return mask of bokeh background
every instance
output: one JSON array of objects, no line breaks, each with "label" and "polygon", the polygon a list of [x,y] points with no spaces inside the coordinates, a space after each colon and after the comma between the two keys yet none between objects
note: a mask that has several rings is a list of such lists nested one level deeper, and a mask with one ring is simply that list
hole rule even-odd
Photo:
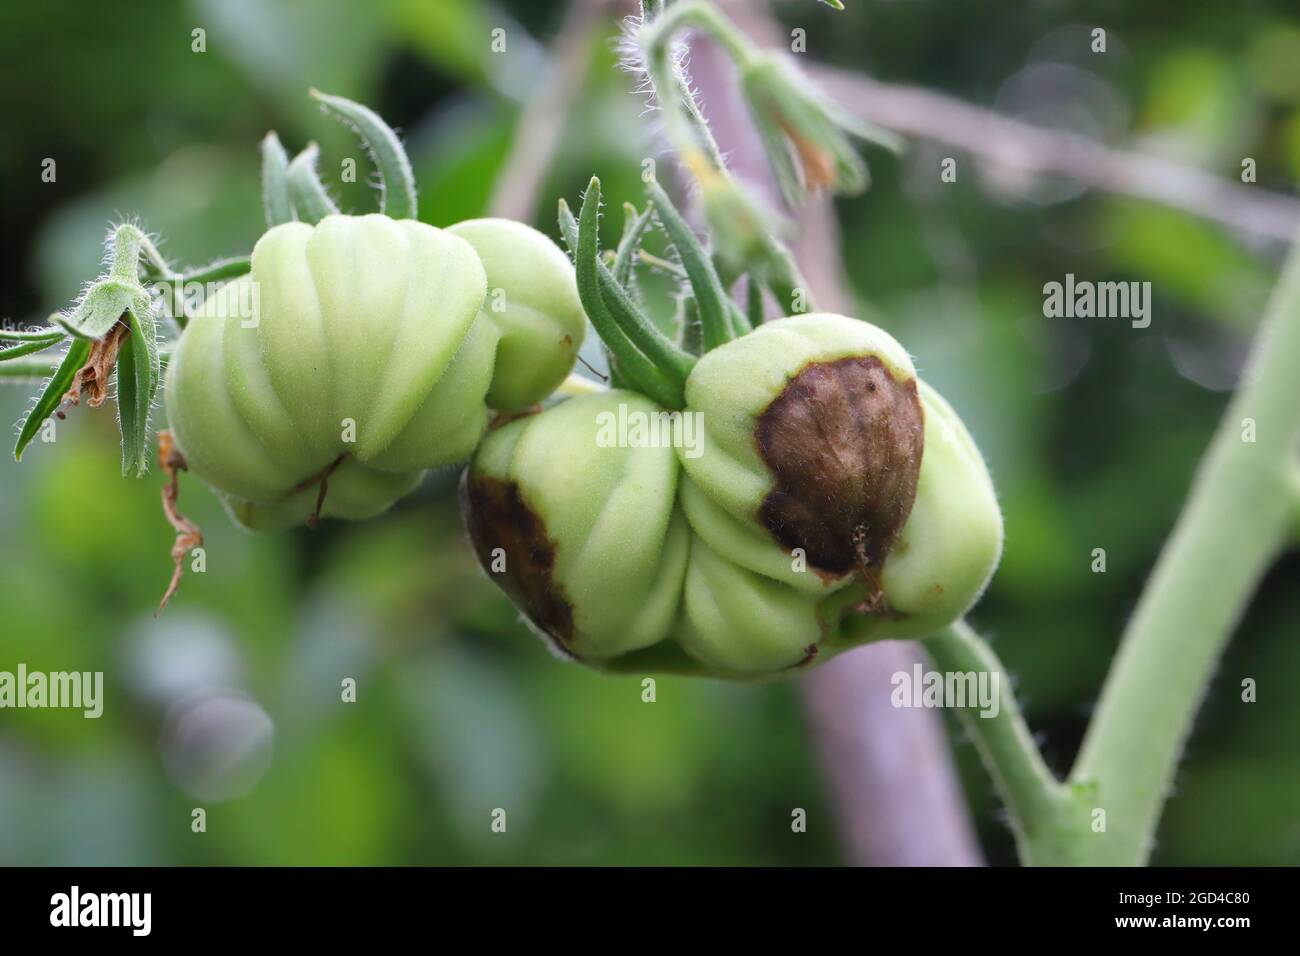
[{"label": "bokeh background", "polygon": [[[207,532],[208,571],[190,576],[161,620],[151,614],[169,574],[171,534],[159,510],[160,477],[120,479],[115,422],[109,409],[72,414],[53,445],[34,444],[21,466],[0,457],[0,669],[105,671],[107,709],[97,722],[68,711],[0,711],[0,863],[165,864],[607,863],[828,864],[844,860],[793,684],[748,687],[660,678],[656,705],[642,704],[638,679],[610,679],[552,659],[475,567],[460,533],[452,473],[436,475],[385,518],[261,538],[236,531],[197,481],[183,482],[182,504]],[[1007,555],[975,619],[1015,674],[1029,718],[1055,767],[1068,767],[1118,638],[1233,383],[1282,249],[1157,205],[1088,192],[1064,179],[1024,193],[966,163],[956,183],[939,187],[934,171],[945,152],[919,142],[905,158],[870,150],[872,190],[837,205],[845,264],[860,303],[874,308],[968,421],[993,469],[1007,519]],[[421,189],[421,218],[438,225],[485,213],[530,91],[544,71],[567,4],[516,0],[351,0],[80,3],[51,0],[0,9],[5,135],[0,157],[4,319],[39,322],[96,273],[105,225],[125,214],[163,235],[170,258],[193,265],[249,250],[261,231],[257,142],[273,127],[292,151],[319,140],[326,174],[357,151],[349,132],[312,108],[310,85],[364,101],[405,132]],[[1237,178],[1243,156],[1257,160],[1259,187],[1291,193],[1300,174],[1300,22],[1293,2],[994,3],[850,0],[847,13],[795,0],[773,7],[784,29],[806,28],[809,57],[886,80],[909,83]],[[1300,850],[1300,556],[1293,550],[1271,572],[1232,644],[1199,719],[1154,855],[1158,864],[1297,864]],[[661,150],[630,77],[616,69],[611,16],[589,50],[591,64],[532,213],[535,224],[555,237],[554,206],[599,172],[612,205],[639,198],[640,160]],[[1145,331],[1116,320],[1044,319],[1041,286],[1066,275],[1153,282],[1155,319]],[[1015,860],[989,785],[968,742],[952,737],[985,854],[993,864]],[[0,420],[17,421],[28,398],[24,389],[0,387]],[[366,186],[333,185],[347,207],[373,208]],[[488,829],[493,808],[508,808],[508,838]],[[1089,52],[1092,26],[1108,29],[1107,54]],[[809,833],[791,833],[791,808],[809,810]],[[489,53],[490,30],[506,28],[507,55]],[[340,704],[342,678],[358,680],[357,703]],[[1258,703],[1240,702],[1242,678],[1258,680]],[[39,182],[43,158],[57,159],[57,183]],[[207,833],[190,832],[195,806],[207,808]],[[193,28],[207,29],[207,53],[191,52]],[[1106,548],[1107,572],[1089,571],[1096,547]]]}]

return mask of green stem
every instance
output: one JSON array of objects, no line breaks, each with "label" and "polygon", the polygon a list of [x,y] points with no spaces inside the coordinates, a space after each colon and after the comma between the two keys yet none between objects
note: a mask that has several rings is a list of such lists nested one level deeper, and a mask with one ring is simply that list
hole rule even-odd
[{"label": "green stem", "polygon": [[665,118],[665,129],[682,159],[689,166],[693,165],[698,152],[717,171],[726,172],[725,160],[694,95],[672,60],[672,39],[679,30],[692,27],[705,31],[721,44],[736,63],[746,62],[753,56],[747,41],[728,21],[707,4],[688,2],[675,5],[662,14],[647,18],[640,40],[647,74]]},{"label": "green stem", "polygon": [[33,329],[10,329],[0,328],[0,341],[7,341],[30,342],[41,341],[52,338],[61,339],[67,335],[61,328],[47,326]]},{"label": "green stem", "polygon": [[[1240,387],[1229,406],[1195,478],[1189,499],[1146,587],[1127,628],[1070,780],[1096,787],[1096,807],[1106,812],[1106,830],[1084,841],[1087,863],[1141,865],[1149,857],[1159,816],[1193,720],[1220,655],[1249,598],[1290,531],[1296,506],[1292,474],[1297,437],[1300,432],[1300,344],[1300,241],[1293,248],[1272,297]],[[1244,441],[1244,423],[1252,419],[1255,441]]]},{"label": "green stem", "polygon": [[[702,185],[716,174],[724,181],[720,187],[743,192],[732,176],[695,97],[691,92],[686,79],[672,63],[671,39],[680,30],[690,27],[706,33],[719,44],[739,70],[752,62],[758,54],[744,35],[723,15],[710,4],[690,0],[674,5],[655,18],[648,17],[640,39],[648,78],[663,112],[665,132],[688,172]],[[787,314],[791,309],[790,291],[797,287],[804,290],[805,311],[812,311],[811,295],[789,250],[774,238],[766,237],[762,250],[764,271],[771,274],[767,283]]]},{"label": "green stem", "polygon": [[[170,291],[170,314],[178,329],[182,331],[189,325],[190,317],[186,309],[185,287],[191,283],[215,283],[239,277],[251,272],[251,255],[223,259],[187,272],[161,274],[147,267],[143,273],[143,280],[151,284],[165,296]],[[156,288],[160,285],[170,286],[170,290]]]},{"label": "green stem", "polygon": [[1044,763],[1016,701],[1008,675],[993,650],[964,622],[960,621],[927,639],[923,644],[939,670],[948,673],[989,674],[995,693],[995,706],[984,711],[976,700],[957,710],[1006,805],[1022,860],[1028,864],[1039,863],[1071,838],[1076,807],[1067,788],[1059,782]]},{"label": "green stem", "polygon": [[45,359],[39,358],[12,360],[0,363],[0,382],[11,384],[23,384],[38,383],[48,379],[58,366]]},{"label": "green stem", "polygon": [[61,342],[67,334],[60,331],[42,338],[27,340],[13,346],[0,348],[0,362],[12,361],[20,357],[42,351]]},{"label": "green stem", "polygon": [[141,257],[145,258],[146,266],[162,273],[169,270],[168,264],[145,233],[133,225],[124,224],[116,228],[112,239],[113,251],[109,274],[112,278],[134,282],[139,282]]}]

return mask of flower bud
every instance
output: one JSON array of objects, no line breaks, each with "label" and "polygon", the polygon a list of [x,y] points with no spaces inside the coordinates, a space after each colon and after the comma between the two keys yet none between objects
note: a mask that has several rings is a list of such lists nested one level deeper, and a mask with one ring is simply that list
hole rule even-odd
[{"label": "flower bud", "polygon": [[507,219],[487,218],[464,221],[449,227],[446,231],[465,240],[475,249],[486,271],[488,293],[481,315],[493,323],[500,334],[491,386],[486,399],[490,407],[507,412],[518,411],[543,400],[554,391],[572,369],[586,332],[587,319],[578,297],[573,266],[567,256],[547,236],[527,225]]},{"label": "flower bud", "polygon": [[561,653],[598,666],[616,657],[655,644],[668,635],[677,617],[688,547],[688,528],[674,506],[680,465],[670,447],[604,441],[609,422],[618,420],[621,404],[627,417],[663,415],[661,408],[638,394],[616,390],[571,399],[498,428],[484,439],[461,483],[461,507],[468,533],[482,567],[522,610],[531,625]]},{"label": "flower bud", "polygon": [[479,316],[487,281],[479,258],[466,240],[412,220],[330,215],[315,226],[293,221],[270,229],[254,247],[250,275],[219,288],[189,324],[169,363],[166,396],[171,429],[190,470],[222,493],[236,518],[253,528],[280,528],[314,514],[358,519],[380,513],[417,484],[422,470],[468,458],[483,433],[497,331]]}]

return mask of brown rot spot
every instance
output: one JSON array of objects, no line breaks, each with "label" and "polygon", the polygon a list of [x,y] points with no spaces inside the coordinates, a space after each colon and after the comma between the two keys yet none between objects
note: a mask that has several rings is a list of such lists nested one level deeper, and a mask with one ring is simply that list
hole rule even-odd
[{"label": "brown rot spot", "polygon": [[528,506],[515,483],[484,475],[472,475],[468,469],[461,480],[460,499],[463,520],[481,566],[527,615],[531,622],[553,640],[558,649],[571,655],[569,648],[573,635],[573,608],[554,579],[555,550],[541,518]]},{"label": "brown rot spot", "polygon": [[774,477],[774,486],[760,508],[759,519],[787,549],[802,548],[810,566],[822,574],[838,577],[856,570],[875,591],[879,586],[878,569],[907,521],[915,499],[924,443],[923,415],[914,379],[899,383],[877,357],[850,357],[830,362],[811,363],[801,370],[760,416],[755,437],[759,451]]}]

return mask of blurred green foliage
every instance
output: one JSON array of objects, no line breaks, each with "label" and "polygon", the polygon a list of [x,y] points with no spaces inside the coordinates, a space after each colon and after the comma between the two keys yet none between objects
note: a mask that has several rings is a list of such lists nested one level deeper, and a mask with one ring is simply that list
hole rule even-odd
[{"label": "blurred green foliage", "polygon": [[[792,683],[755,688],[661,678],[655,704],[642,704],[639,680],[603,678],[552,659],[474,567],[458,527],[454,474],[435,475],[418,495],[378,521],[258,539],[235,530],[197,481],[182,481],[182,504],[206,531],[208,563],[157,623],[150,613],[168,578],[171,535],[157,506],[161,478],[120,479],[112,416],[80,409],[20,465],[0,459],[0,669],[104,670],[106,713],[95,722],[67,710],[0,713],[0,863],[830,863],[841,858]],[[1007,517],[1007,557],[975,619],[1009,664],[1052,764],[1068,766],[1125,620],[1175,516],[1270,285],[1279,252],[1162,208],[1098,195],[1012,200],[966,159],[957,184],[935,188],[939,152],[923,144],[901,159],[872,154],[873,190],[840,206],[847,274],[963,415],[989,458]],[[256,144],[273,127],[293,150],[320,140],[325,172],[355,150],[348,131],[318,115],[304,94],[311,85],[367,102],[406,133],[421,188],[421,217],[438,225],[483,213],[563,4],[456,0],[152,2],[7,4],[0,13],[0,54],[21,83],[5,84],[6,148],[0,155],[5,318],[33,322],[67,303],[96,269],[106,223],[125,214],[165,237],[164,253],[189,264],[247,251],[261,232]],[[808,1],[780,4],[784,21],[807,29],[810,56],[887,79],[929,86],[975,102],[1006,105],[1013,78],[1045,62],[1083,80],[1068,101],[1029,104],[1093,122],[1092,132],[1235,177],[1244,155],[1257,159],[1260,185],[1286,191],[1300,175],[1300,32],[1291,2],[981,5],[942,0],[897,4],[862,1],[840,15]],[[1205,705],[1160,836],[1156,863],[1300,863],[1300,633],[1300,560],[1294,552],[1277,565],[1241,626]],[[167,775],[167,710],[205,682],[239,689],[265,710],[275,725],[271,768],[248,796],[206,805]],[[599,172],[611,206],[640,199],[640,159],[659,150],[608,44],[600,43],[535,214],[554,237],[553,206]],[[1154,324],[1043,318],[1041,285],[1065,275],[1153,282]],[[1010,843],[969,743],[956,747],[989,859],[1010,862]],[[371,207],[365,183],[334,185],[348,207]],[[0,418],[18,419],[24,396],[2,390]],[[1108,27],[1108,53],[1088,52],[1091,25]],[[489,31],[505,25],[510,54],[489,53]],[[790,833],[793,807],[809,810],[809,833]],[[340,706],[340,681],[357,679],[357,703]],[[207,833],[190,832],[191,808],[207,807]],[[1240,682],[1258,680],[1259,702],[1241,703]],[[44,157],[58,161],[56,183],[39,182]],[[1090,573],[1094,547],[1107,550],[1106,574]],[[488,828],[497,807],[508,810],[507,834]],[[191,52],[194,28],[206,29],[206,53]]]}]

